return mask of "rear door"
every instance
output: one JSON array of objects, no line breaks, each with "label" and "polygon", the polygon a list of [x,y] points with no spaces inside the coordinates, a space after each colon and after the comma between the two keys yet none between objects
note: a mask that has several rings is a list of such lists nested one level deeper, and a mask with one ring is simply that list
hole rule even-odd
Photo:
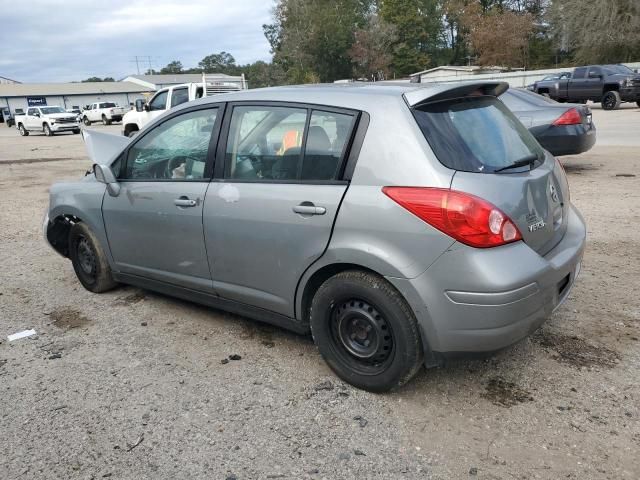
[{"label": "rear door", "polygon": [[[565,232],[568,204],[568,186],[560,165],[552,156],[544,151],[529,132],[502,103],[491,97],[471,97],[428,104],[414,109],[414,115],[440,162],[456,171],[451,184],[451,189],[473,194],[491,202],[509,216],[518,227],[525,242],[534,250],[543,255],[552,249],[562,238]],[[509,169],[516,161],[531,158],[531,164]]]},{"label": "rear door", "polygon": [[226,298],[264,308],[290,317],[294,317],[294,300],[297,284],[304,271],[322,255],[330,239],[333,222],[348,184],[340,178],[350,139],[358,114],[352,111],[330,108],[272,103],[268,104],[239,103],[233,105],[226,119],[217,157],[226,159],[224,164],[216,165],[216,177],[207,194],[204,211],[205,239],[216,293]]},{"label": "rear door", "polygon": [[587,78],[587,67],[579,67],[575,69],[571,79],[568,84],[568,100],[587,100],[589,97],[589,81]]},{"label": "rear door", "polygon": [[119,195],[114,197],[105,192],[103,203],[103,216],[109,244],[117,269],[121,272],[203,291],[210,292],[212,288],[210,272],[204,241],[202,218],[203,206],[212,171],[212,160],[222,115],[216,106],[206,105],[171,116],[136,138],[117,163],[121,188]]}]

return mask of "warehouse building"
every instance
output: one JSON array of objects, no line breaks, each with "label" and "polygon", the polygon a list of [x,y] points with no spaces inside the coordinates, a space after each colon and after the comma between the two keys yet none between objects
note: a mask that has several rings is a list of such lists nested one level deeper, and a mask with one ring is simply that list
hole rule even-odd
[{"label": "warehouse building", "polygon": [[[205,81],[202,72],[195,74],[163,74],[141,75],[132,75],[123,79],[123,82],[129,82],[138,84],[141,86],[156,90],[175,85],[189,83],[199,83]],[[243,76],[234,76],[218,73],[207,73],[205,82],[223,85],[234,86],[233,90],[240,89],[247,89],[247,83]]]},{"label": "warehouse building", "polygon": [[8,108],[13,115],[16,109],[25,109],[30,106],[59,106],[65,109],[69,109],[77,107],[81,108],[94,102],[103,101],[113,102],[121,106],[133,105],[137,99],[146,97],[156,89],[129,82],[82,82],[80,83],[0,83],[0,112]]}]

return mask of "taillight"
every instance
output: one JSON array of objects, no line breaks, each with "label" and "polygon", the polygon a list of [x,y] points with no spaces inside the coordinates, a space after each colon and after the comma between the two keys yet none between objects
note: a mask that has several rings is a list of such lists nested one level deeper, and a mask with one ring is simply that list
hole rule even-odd
[{"label": "taillight", "polygon": [[552,124],[558,126],[563,125],[574,125],[582,123],[582,118],[579,111],[575,108],[571,108],[564,113],[557,119]]},{"label": "taillight", "polygon": [[382,191],[394,201],[430,225],[464,244],[478,248],[488,248],[502,245],[522,240],[521,233],[509,217],[492,204],[474,195],[448,189],[417,187],[383,187]]}]

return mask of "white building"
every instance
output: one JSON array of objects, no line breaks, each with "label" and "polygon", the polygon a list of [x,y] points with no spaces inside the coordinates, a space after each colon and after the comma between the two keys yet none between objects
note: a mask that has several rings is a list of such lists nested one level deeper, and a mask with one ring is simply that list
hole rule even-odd
[{"label": "white building", "polygon": [[12,84],[21,83],[17,81],[6,77],[0,76],[0,84]]},{"label": "white building", "polygon": [[110,101],[122,106],[128,106],[135,103],[138,98],[143,98],[155,89],[129,82],[82,82],[78,83],[0,83],[0,109],[8,107],[12,113],[18,108],[25,110],[29,106],[37,106],[41,105],[58,106],[67,109],[74,107],[82,108],[86,105],[100,101]]},{"label": "white building", "polygon": [[[188,83],[199,83],[203,82],[203,73],[195,74],[165,74],[143,75],[134,75],[124,78],[122,82],[132,82],[144,87],[150,88],[154,90],[158,90],[169,86]],[[243,77],[232,76],[224,74],[217,73],[215,74],[206,74],[206,81],[210,83],[218,83],[222,84],[227,83],[237,83],[242,77],[243,88],[246,88],[246,82]]]}]

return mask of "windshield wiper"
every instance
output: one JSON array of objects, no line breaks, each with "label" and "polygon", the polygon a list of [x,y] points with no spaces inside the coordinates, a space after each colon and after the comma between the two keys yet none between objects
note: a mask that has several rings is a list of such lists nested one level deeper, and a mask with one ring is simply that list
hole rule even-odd
[{"label": "windshield wiper", "polygon": [[511,164],[501,168],[494,170],[494,173],[497,173],[508,170],[525,166],[532,168],[535,162],[540,157],[536,154],[532,154],[516,161]]}]

